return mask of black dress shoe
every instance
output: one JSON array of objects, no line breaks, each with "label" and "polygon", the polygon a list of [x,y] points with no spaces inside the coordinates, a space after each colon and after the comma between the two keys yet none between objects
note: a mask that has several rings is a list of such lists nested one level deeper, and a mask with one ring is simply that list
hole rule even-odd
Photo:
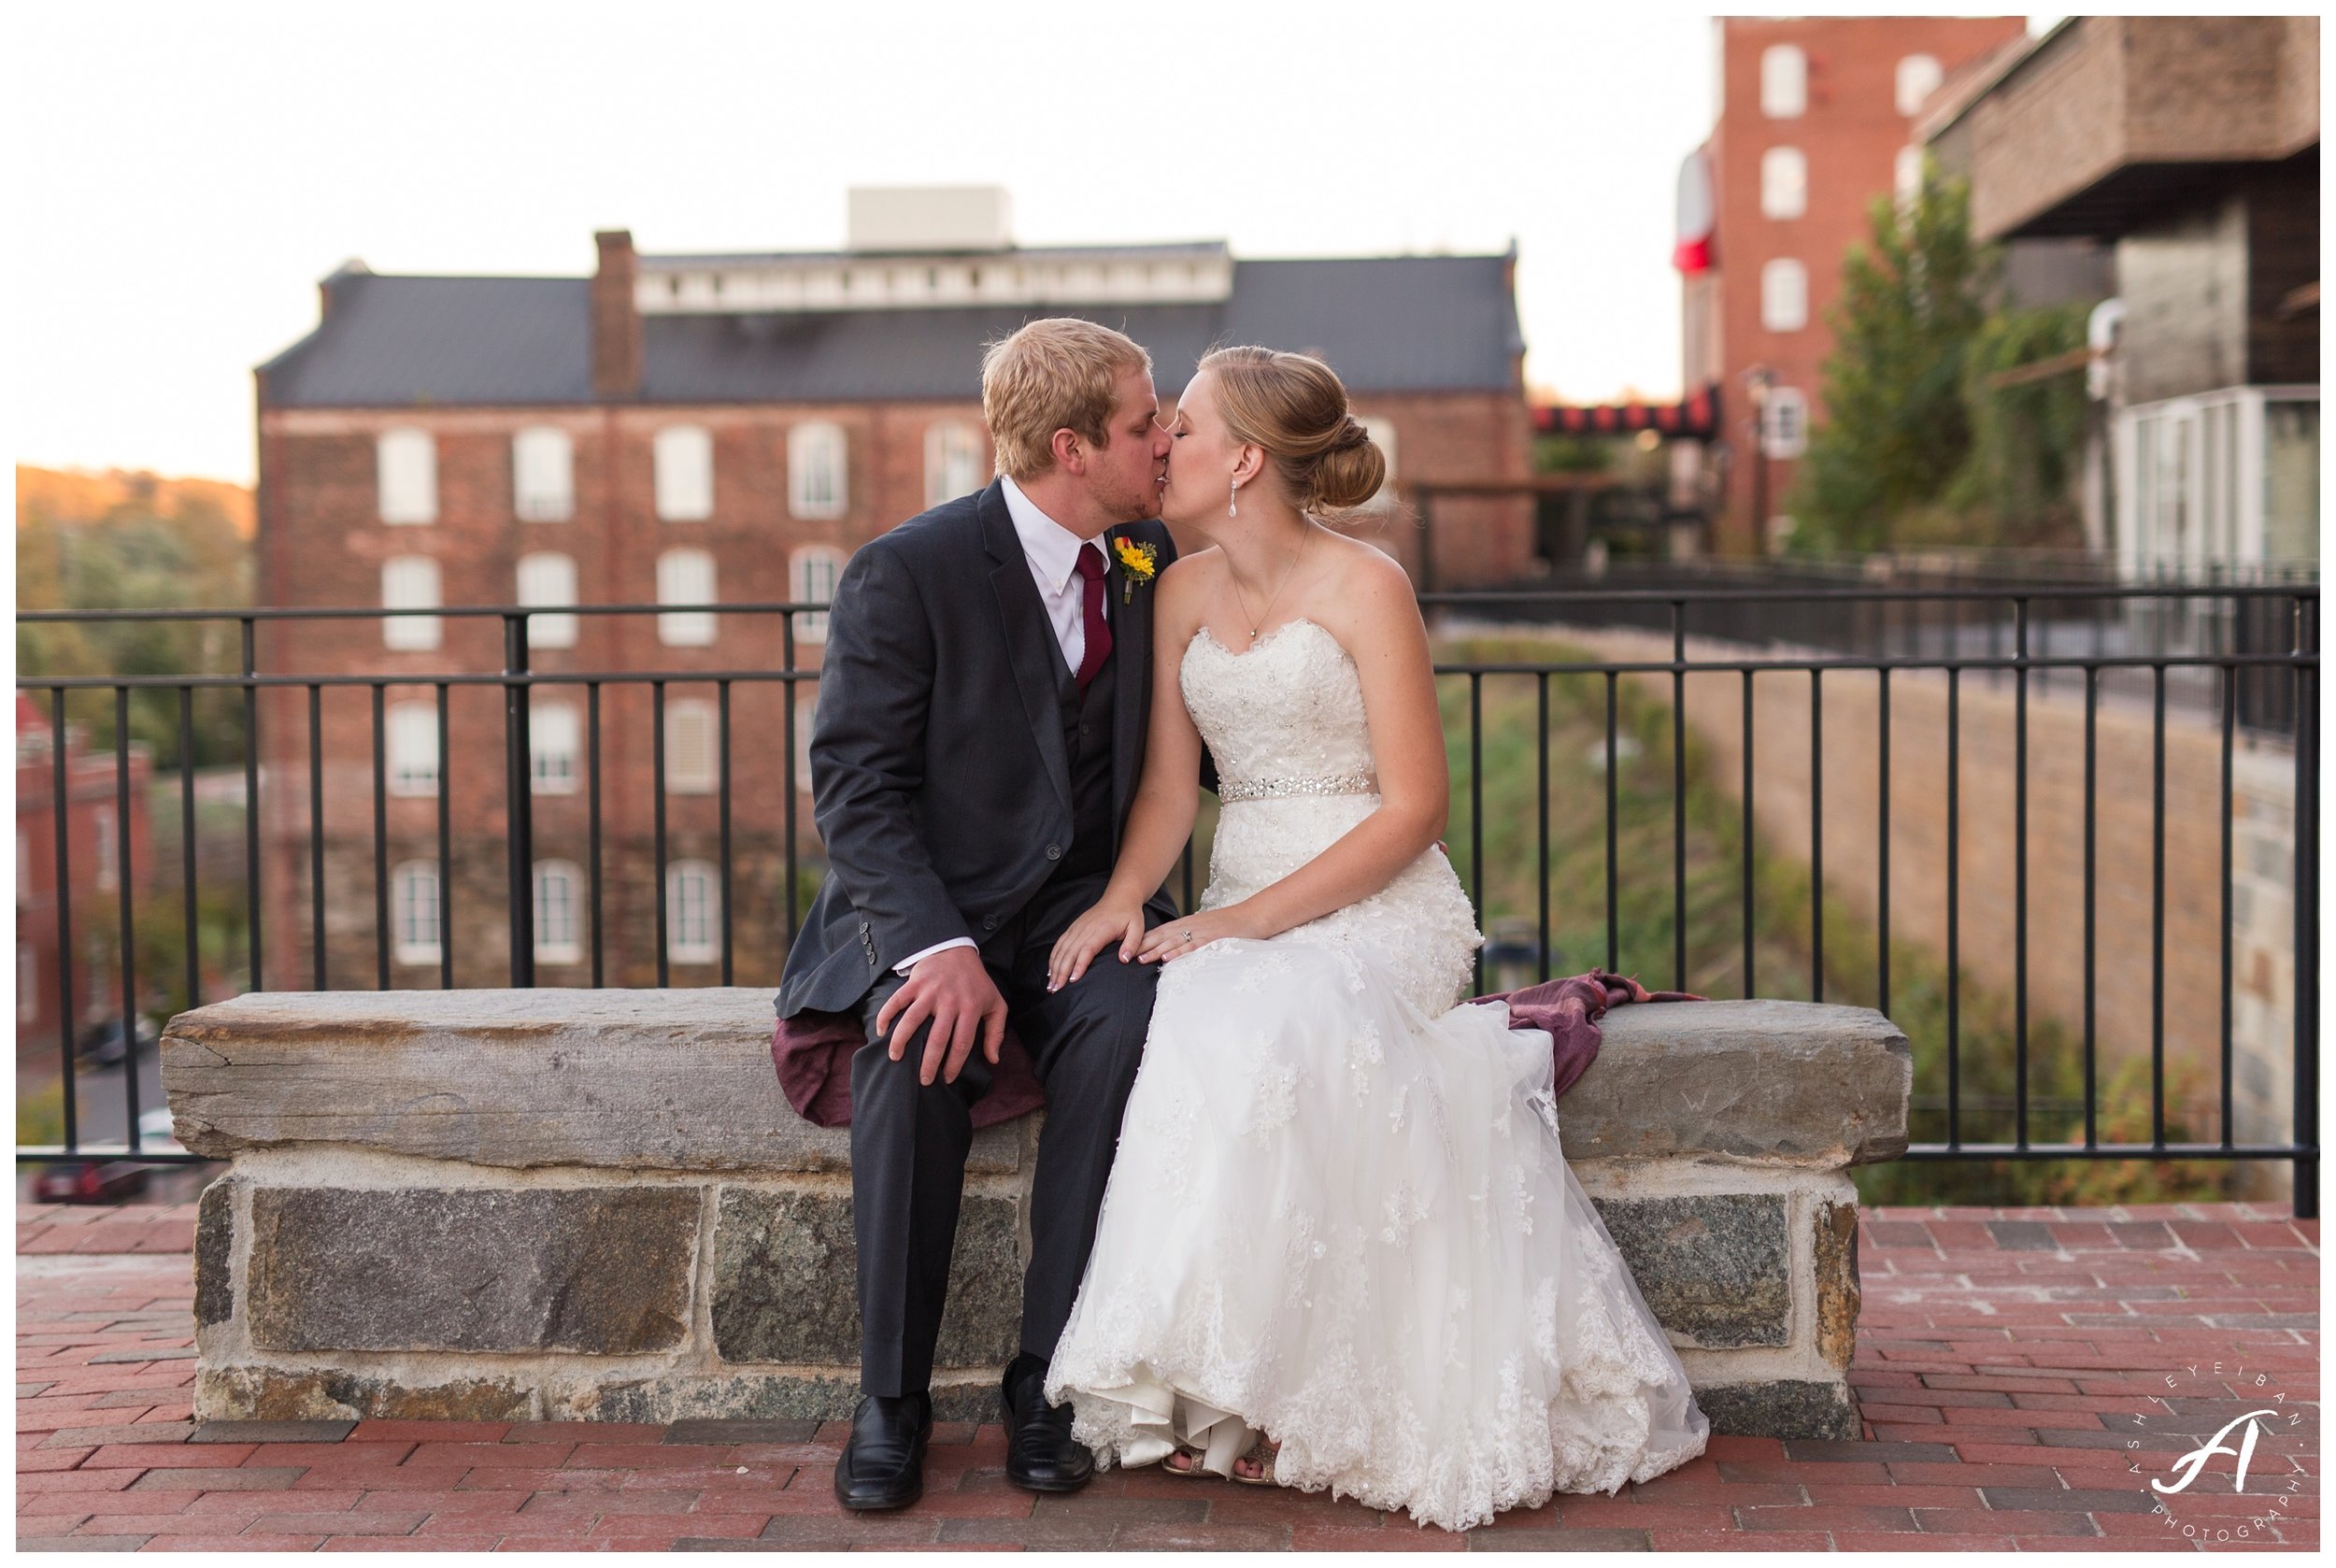
[{"label": "black dress shoe", "polygon": [[1092,1453],[1072,1437],[1074,1411],[1068,1406],[1049,1405],[1043,1391],[1048,1362],[1025,1352],[1006,1368],[1002,1390],[1007,1441],[1005,1471],[1008,1481],[1026,1490],[1041,1492],[1066,1492],[1079,1490],[1091,1478],[1094,1467]]},{"label": "black dress shoe", "polygon": [[922,1490],[921,1462],[933,1427],[931,1395],[921,1391],[903,1396],[863,1396],[853,1418],[852,1431],[834,1471],[834,1490],[838,1500],[847,1510],[868,1511],[901,1508],[919,1501]]}]

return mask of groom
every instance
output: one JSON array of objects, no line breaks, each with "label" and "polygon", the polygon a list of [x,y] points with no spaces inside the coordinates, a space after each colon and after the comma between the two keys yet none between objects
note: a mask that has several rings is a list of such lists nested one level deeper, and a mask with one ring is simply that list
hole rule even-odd
[{"label": "groom", "polygon": [[[853,1056],[851,1139],[863,1393],[833,1481],[844,1507],[884,1510],[916,1502],[933,1415],[929,1388],[971,1137],[970,1109],[989,1087],[1009,1018],[1048,1101],[1030,1201],[1031,1257],[1024,1282],[1019,1351],[1003,1379],[1009,1480],[1034,1491],[1075,1490],[1092,1475],[1092,1456],[1071,1437],[1072,1411],[1047,1403],[1043,1379],[1082,1276],[1153,1002],[1155,966],[1104,962],[1058,993],[1047,991],[1047,955],[1058,937],[1104,890],[1141,769],[1151,687],[1151,581],[1175,552],[1157,512],[1170,439],[1159,425],[1148,353],[1121,334],[1075,318],[1034,321],[990,349],[982,366],[984,409],[1001,477],[982,492],[933,508],[864,545],[852,558],[834,592],[810,754],[815,812],[831,868],[787,962],[776,1005],[782,1019],[808,1011],[857,1015],[866,1042]],[[1156,919],[1174,915],[1163,891],[1147,907]]]}]

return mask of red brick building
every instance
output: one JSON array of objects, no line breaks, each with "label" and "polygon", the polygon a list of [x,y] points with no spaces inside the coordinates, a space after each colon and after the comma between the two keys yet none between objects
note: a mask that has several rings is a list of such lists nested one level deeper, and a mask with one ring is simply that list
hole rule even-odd
[{"label": "red brick building", "polygon": [[[981,487],[991,474],[977,393],[981,345],[1037,315],[1080,314],[1123,329],[1152,350],[1162,398],[1173,399],[1208,346],[1241,341],[1321,352],[1338,368],[1391,458],[1395,480],[1369,530],[1417,573],[1419,544],[1399,493],[1405,483],[1523,477],[1531,462],[1510,256],[1236,261],[1222,244],[1047,249],[1012,248],[990,192],[854,192],[854,246],[830,254],[639,255],[625,233],[602,234],[592,278],[386,278],[352,264],[324,281],[319,328],[259,371],[259,597],[271,606],[700,605],[824,601],[853,548],[935,502]],[[673,671],[661,728],[646,684],[580,682],[536,689],[530,711],[535,963],[547,983],[587,983],[597,938],[608,984],[651,982],[657,972],[656,754],[664,751],[665,959],[678,984],[718,977],[726,933],[739,981],[775,980],[784,952],[789,694],[766,679],[729,683],[729,857],[723,857],[722,671],[749,675],[786,666],[787,616],[693,611],[534,619],[527,656],[537,675]],[[449,684],[445,767],[439,763],[436,675],[503,670],[503,628],[494,619],[412,617],[263,624],[258,653],[264,673],[410,676],[382,694],[377,757],[370,691],[328,685],[314,693],[320,788],[310,791],[310,694],[275,690],[263,704],[265,964],[270,986],[318,983],[310,820],[321,810],[325,984],[503,983],[509,973],[506,772],[500,688]],[[1435,504],[1435,572],[1444,587],[1521,575],[1533,549],[1528,504],[1456,498]],[[815,855],[803,757],[817,685],[805,680],[792,697],[798,848]],[[591,916],[593,691],[599,709],[600,918]],[[824,628],[809,613],[792,617],[798,666],[816,666]],[[455,875],[438,880],[441,788]]]},{"label": "red brick building", "polygon": [[1819,367],[1833,347],[1825,316],[1838,296],[1843,254],[1868,232],[1868,208],[1873,198],[1911,187],[1921,168],[1913,120],[1945,78],[2023,37],[2022,17],[1832,17],[1717,18],[1719,107],[1711,135],[1681,172],[1684,384],[1691,389],[1717,383],[1728,420],[1717,450],[1720,501],[1710,543],[1716,553],[1745,554],[1764,549],[1785,526],[1780,505],[1813,421],[1821,420]]},{"label": "red brick building", "polygon": [[[142,897],[152,882],[147,798],[151,761],[139,746],[130,748],[126,818],[121,810],[117,757],[113,752],[90,753],[78,729],[68,729],[65,743],[65,860],[76,930],[83,935],[70,973],[74,1033],[121,1014],[120,975],[104,957],[114,953],[118,926],[108,916],[121,893],[125,828],[132,896]],[[20,1061],[54,1062],[59,1044],[64,997],[59,962],[59,877],[54,730],[47,713],[20,692],[16,711],[16,998]]]}]

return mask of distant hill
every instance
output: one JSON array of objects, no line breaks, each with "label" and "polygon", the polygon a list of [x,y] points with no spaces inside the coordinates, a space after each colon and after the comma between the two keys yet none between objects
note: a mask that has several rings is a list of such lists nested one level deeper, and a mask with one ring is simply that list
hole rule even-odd
[{"label": "distant hill", "polygon": [[249,541],[256,532],[253,492],[247,487],[210,478],[165,478],[144,472],[121,471],[53,470],[20,464],[15,467],[17,527],[21,530],[36,517],[67,529],[97,523],[121,507],[129,506],[158,516],[177,515],[187,502],[206,503],[226,516],[238,537]]}]

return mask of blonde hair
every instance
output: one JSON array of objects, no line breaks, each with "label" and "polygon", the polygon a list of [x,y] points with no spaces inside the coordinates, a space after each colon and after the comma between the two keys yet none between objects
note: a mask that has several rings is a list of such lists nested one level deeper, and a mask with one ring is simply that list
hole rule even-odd
[{"label": "blonde hair", "polygon": [[1049,318],[1028,322],[1013,334],[988,346],[982,363],[983,409],[994,448],[996,472],[1021,481],[1053,466],[1052,439],[1056,431],[1068,428],[1098,448],[1108,445],[1118,381],[1127,371],[1151,369],[1149,352],[1121,333],[1078,318]]},{"label": "blonde hair", "polygon": [[1213,373],[1218,409],[1235,440],[1259,446],[1268,453],[1292,504],[1303,513],[1332,513],[1358,508],[1376,494],[1386,479],[1387,463],[1363,424],[1350,413],[1345,387],[1327,363],[1311,356],[1248,346],[1215,349],[1200,360],[1199,370]]}]

